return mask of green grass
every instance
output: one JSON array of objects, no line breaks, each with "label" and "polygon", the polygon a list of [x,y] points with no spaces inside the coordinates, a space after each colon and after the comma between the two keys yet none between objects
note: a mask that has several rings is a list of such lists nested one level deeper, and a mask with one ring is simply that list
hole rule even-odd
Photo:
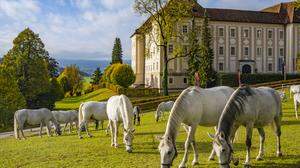
[{"label": "green grass", "polygon": [[[104,131],[93,131],[95,138],[87,138],[85,135],[84,139],[80,140],[75,133],[70,135],[66,134],[58,137],[54,136],[49,138],[45,136],[41,138],[34,136],[30,137],[26,140],[18,141],[12,138],[4,139],[0,140],[0,167],[93,167],[120,167],[124,168],[139,167],[159,167],[160,163],[160,156],[157,149],[158,143],[155,139],[155,135],[163,135],[167,123],[163,122],[155,123],[153,113],[149,113],[142,116],[142,126],[136,127],[135,137],[133,147],[135,151],[131,154],[126,153],[122,141],[122,137],[119,138],[120,148],[117,149],[110,147],[110,137],[105,135]],[[252,163],[253,167],[270,168],[276,167],[281,168],[293,168],[300,167],[300,120],[296,120],[294,114],[293,106],[291,100],[287,103],[284,103],[284,114],[282,126],[282,144],[283,158],[277,158],[275,152],[276,148],[275,146],[276,138],[270,126],[266,128],[265,160],[256,162],[255,158],[258,152],[259,144],[259,137],[257,131],[254,129],[252,147]],[[211,140],[207,137],[207,132],[213,133],[213,128],[198,127],[196,137],[200,154],[200,165],[197,167],[218,167],[217,161],[208,162],[207,160],[211,149]],[[234,145],[235,155],[240,158],[240,163],[244,162],[245,156],[245,128],[240,128],[238,134],[236,143]],[[174,166],[178,167],[183,155],[183,147],[186,135],[182,129],[177,140],[177,145],[179,153],[178,157],[174,160]],[[193,157],[192,153],[189,157],[189,167]],[[242,167],[241,163],[238,167]]]},{"label": "green grass", "polygon": [[115,95],[115,93],[108,89],[104,88],[95,91],[88,94],[76,97],[72,97],[66,98],[61,101],[56,102],[55,107],[57,109],[78,109],[78,108],[82,102],[91,101],[103,101],[108,100],[111,96]]}]

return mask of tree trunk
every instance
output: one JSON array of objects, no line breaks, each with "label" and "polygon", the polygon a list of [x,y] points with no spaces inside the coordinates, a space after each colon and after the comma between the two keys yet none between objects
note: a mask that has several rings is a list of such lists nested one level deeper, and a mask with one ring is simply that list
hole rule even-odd
[{"label": "tree trunk", "polygon": [[168,88],[168,62],[167,49],[167,45],[165,45],[163,46],[164,54],[163,52],[164,56],[163,55],[164,60],[163,75],[163,84],[162,82],[163,88],[163,94],[164,96],[168,96],[169,95]]}]

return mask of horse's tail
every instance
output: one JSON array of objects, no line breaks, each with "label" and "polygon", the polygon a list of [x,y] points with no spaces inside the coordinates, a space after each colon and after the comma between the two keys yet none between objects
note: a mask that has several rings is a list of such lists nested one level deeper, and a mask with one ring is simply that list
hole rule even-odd
[{"label": "horse's tail", "polygon": [[17,111],[14,115],[14,134],[16,139],[18,139],[18,127],[19,123],[18,125],[17,115],[16,117]]},{"label": "horse's tail", "polygon": [[84,104],[85,103],[82,103],[79,108],[78,117],[78,125],[79,127],[83,119],[82,108]]}]

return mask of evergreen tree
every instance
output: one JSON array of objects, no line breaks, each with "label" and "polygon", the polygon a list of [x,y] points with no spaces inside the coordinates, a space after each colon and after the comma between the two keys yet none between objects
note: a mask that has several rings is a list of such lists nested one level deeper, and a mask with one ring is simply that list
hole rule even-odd
[{"label": "evergreen tree", "polygon": [[[6,67],[12,69],[12,74],[17,81],[19,90],[22,94],[26,100],[27,108],[37,108],[41,106],[38,102],[42,95],[48,93],[50,82],[49,84],[50,75],[49,68],[49,64],[48,60],[50,59],[48,52],[45,50],[44,45],[39,36],[32,31],[28,28],[23,31],[14,39],[13,44],[13,48],[4,56],[2,64]],[[46,97],[43,98],[47,99]]]},{"label": "evergreen tree", "polygon": [[209,19],[206,11],[205,10],[204,17],[204,18],[201,29],[201,34],[200,53],[200,64],[199,68],[200,82],[201,87],[205,87],[203,88],[210,87],[215,81],[215,76],[216,74],[214,70],[213,69],[213,63],[214,55],[212,47],[211,49],[212,38],[211,33],[209,27]]},{"label": "evergreen tree", "polygon": [[122,47],[120,38],[116,38],[114,44],[114,46],[112,52],[112,60],[111,64],[121,63],[122,64],[123,62],[122,57],[123,53],[122,55],[123,50],[122,52]]},{"label": "evergreen tree", "polygon": [[102,73],[100,69],[101,68],[97,68],[94,72],[91,79],[92,79],[91,84],[96,85],[98,85],[100,83],[100,79],[101,79],[103,74]]},{"label": "evergreen tree", "polygon": [[198,39],[200,30],[198,30],[195,26],[195,19],[193,16],[192,25],[192,29],[189,35],[190,50],[190,54],[188,58],[188,84],[191,86],[195,85],[195,73],[199,71],[200,63],[200,46],[199,41]]}]

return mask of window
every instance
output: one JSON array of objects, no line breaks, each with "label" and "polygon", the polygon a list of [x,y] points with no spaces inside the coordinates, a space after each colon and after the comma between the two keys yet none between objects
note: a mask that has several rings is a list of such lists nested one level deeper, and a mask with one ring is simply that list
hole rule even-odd
[{"label": "window", "polygon": [[282,30],[280,30],[279,35],[279,37],[281,40],[284,39],[284,31]]},{"label": "window", "polygon": [[284,59],[282,58],[278,58],[278,71],[282,71],[283,69],[284,64],[283,66],[284,63]]},{"label": "window", "polygon": [[247,56],[249,55],[249,47],[244,47],[244,55]]},{"label": "window", "polygon": [[173,53],[173,45],[169,45],[168,51],[170,55],[171,54]]},{"label": "window", "polygon": [[273,65],[274,64],[270,63],[268,65],[268,70],[269,72],[273,71]]},{"label": "window", "polygon": [[231,55],[234,56],[236,55],[236,48],[235,47],[231,47],[230,50]]},{"label": "window", "polygon": [[156,69],[159,70],[159,63],[157,61],[156,65]]},{"label": "window", "polygon": [[268,38],[271,39],[273,38],[273,31],[272,30],[268,30]]},{"label": "window", "polygon": [[187,84],[187,78],[184,78],[183,82],[185,83],[183,84]]},{"label": "window", "polygon": [[261,56],[262,54],[262,48],[260,47],[257,48],[257,53],[256,54],[257,56]]},{"label": "window", "polygon": [[223,37],[224,35],[224,28],[219,28],[219,31],[218,32],[220,37]]},{"label": "window", "polygon": [[273,56],[273,49],[272,48],[268,48],[268,56]]},{"label": "window", "polygon": [[221,46],[219,48],[219,55],[224,55],[224,48],[225,47]]},{"label": "window", "polygon": [[184,25],[182,28],[183,35],[184,34],[188,33],[188,26]]},{"label": "window", "polygon": [[219,71],[224,71],[224,64],[223,63],[219,63]]},{"label": "window", "polygon": [[173,84],[173,78],[169,78],[169,84]]},{"label": "window", "polygon": [[261,39],[262,35],[262,30],[257,30],[256,37],[259,39]]},{"label": "window", "polygon": [[243,37],[244,36],[246,38],[250,37],[249,36],[249,30],[248,29],[244,29]]},{"label": "window", "polygon": [[280,49],[279,55],[282,57],[284,56],[284,50],[285,49],[281,48]]},{"label": "window", "polygon": [[235,29],[230,29],[230,37],[235,38],[236,36],[236,34]]}]

